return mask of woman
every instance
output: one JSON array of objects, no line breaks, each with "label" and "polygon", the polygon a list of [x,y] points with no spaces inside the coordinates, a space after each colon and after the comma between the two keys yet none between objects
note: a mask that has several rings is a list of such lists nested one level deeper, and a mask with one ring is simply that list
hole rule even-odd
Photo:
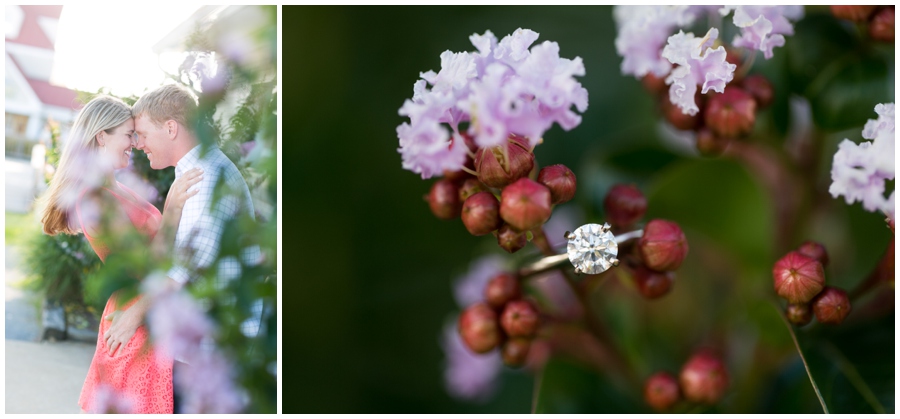
[{"label": "woman", "polygon": [[[98,96],[85,105],[77,117],[46,195],[42,219],[44,232],[49,235],[83,233],[94,251],[105,264],[110,253],[131,251],[127,246],[146,248],[172,247],[175,237],[163,237],[179,223],[184,202],[197,192],[187,190],[201,179],[199,170],[190,172],[175,181],[170,190],[164,215],[146,200],[115,179],[113,171],[128,166],[134,139],[134,123],[130,107],[119,99],[106,96]],[[115,292],[106,303],[99,331],[97,348],[81,393],[79,404],[84,412],[95,412],[105,409],[97,399],[109,399],[111,393],[116,394],[116,406],[129,405],[131,413],[173,413],[172,361],[148,345],[148,331],[141,325],[128,343],[111,352],[102,339],[116,310],[126,310],[142,296],[120,302]],[[139,243],[127,240],[139,236]]]}]

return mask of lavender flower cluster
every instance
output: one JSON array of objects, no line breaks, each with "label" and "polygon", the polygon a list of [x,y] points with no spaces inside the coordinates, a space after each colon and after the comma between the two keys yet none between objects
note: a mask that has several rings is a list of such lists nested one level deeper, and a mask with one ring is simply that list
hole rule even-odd
[{"label": "lavender flower cluster", "polygon": [[469,122],[467,131],[479,148],[503,145],[512,134],[526,137],[532,147],[539,143],[544,133],[556,122],[567,131],[581,124],[581,116],[572,110],[573,105],[581,114],[588,108],[588,91],[573,77],[585,75],[585,70],[581,58],[568,59],[559,57],[559,44],[547,41],[532,47],[540,34],[521,28],[499,41],[489,30],[482,35],[474,34],[468,37],[478,52],[441,53],[441,71],[420,73],[421,79],[414,84],[412,100],[407,99],[399,111],[399,115],[409,117],[410,121],[397,127],[403,168],[419,174],[425,179],[450,171],[462,170],[469,152],[460,130],[460,123]]},{"label": "lavender flower cluster", "polygon": [[848,205],[860,200],[865,209],[872,212],[881,211],[894,220],[894,191],[888,198],[884,197],[886,181],[894,179],[895,175],[894,157],[895,153],[895,128],[894,103],[877,104],[874,111],[880,116],[875,120],[869,119],[862,131],[862,138],[870,140],[857,144],[847,139],[843,140],[834,156],[831,174],[833,182],[828,190],[835,199],[842,194]]},{"label": "lavender flower cluster", "polygon": [[234,383],[235,375],[230,363],[216,347],[209,343],[216,332],[214,322],[207,316],[194,298],[182,291],[172,291],[161,285],[168,279],[159,275],[154,275],[145,280],[145,292],[154,301],[148,314],[148,322],[155,344],[166,352],[168,356],[185,363],[181,373],[176,378],[176,386],[184,391],[184,413],[240,413],[245,406],[243,391]]},{"label": "lavender flower cluster", "polygon": [[700,17],[715,13],[725,16],[734,11],[733,22],[742,32],[732,40],[732,45],[754,51],[762,51],[766,59],[773,57],[773,48],[785,45],[785,35],[793,35],[793,27],[791,23],[803,17],[803,6],[616,6],[614,13],[618,34],[615,43],[618,54],[623,57],[621,72],[641,79],[649,74],[659,78],[666,77],[665,83],[670,86],[669,92],[670,100],[686,114],[695,115],[699,110],[695,100],[697,85],[702,86],[701,93],[705,94],[710,90],[723,93],[726,84],[734,78],[736,65],[727,62],[724,46],[720,45],[714,48],[719,33],[717,28],[710,28],[703,38],[698,38],[691,32],[673,34],[674,30],[690,26]]}]

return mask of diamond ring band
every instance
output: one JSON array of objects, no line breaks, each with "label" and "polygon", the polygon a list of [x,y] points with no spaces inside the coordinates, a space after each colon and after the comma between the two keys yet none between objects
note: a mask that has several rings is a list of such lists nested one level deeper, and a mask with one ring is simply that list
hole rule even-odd
[{"label": "diamond ring band", "polygon": [[611,231],[608,223],[601,224],[584,224],[573,232],[566,232],[565,237],[568,241],[565,253],[543,258],[530,265],[525,267],[520,271],[522,275],[529,275],[554,268],[568,260],[575,268],[575,274],[599,274],[614,266],[618,266],[619,261],[617,257],[619,244],[629,240],[641,237],[644,233],[641,229],[614,236]]}]

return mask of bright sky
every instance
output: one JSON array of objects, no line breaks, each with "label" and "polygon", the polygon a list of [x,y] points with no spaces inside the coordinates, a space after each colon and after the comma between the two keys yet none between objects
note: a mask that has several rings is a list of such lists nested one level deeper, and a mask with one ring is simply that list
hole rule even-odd
[{"label": "bright sky", "polygon": [[95,91],[101,87],[107,87],[116,95],[139,95],[149,88],[160,86],[165,77],[161,66],[173,73],[181,61],[180,57],[167,54],[159,57],[151,50],[153,46],[201,6],[181,3],[131,2],[93,4],[71,4],[63,7],[56,36],[56,54],[51,79],[53,83],[86,91]]}]

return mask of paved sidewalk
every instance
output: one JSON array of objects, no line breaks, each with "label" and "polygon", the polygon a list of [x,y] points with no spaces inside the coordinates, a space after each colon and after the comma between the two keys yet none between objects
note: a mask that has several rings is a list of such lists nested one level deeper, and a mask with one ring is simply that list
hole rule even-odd
[{"label": "paved sidewalk", "polygon": [[5,340],[6,360],[6,376],[5,380],[6,394],[6,404],[5,413],[52,413],[56,414],[81,413],[77,401],[96,346],[92,344],[65,341],[67,342],[44,343],[13,340]]},{"label": "paved sidewalk", "polygon": [[[68,341],[64,342],[39,342],[41,328],[39,298],[17,286],[25,276],[20,270],[21,250],[12,246],[5,246],[5,395],[6,413],[80,413],[78,398],[95,349],[95,344]],[[24,213],[30,209],[35,195],[33,174],[28,161],[6,158],[5,163],[5,187],[6,211]]]}]

